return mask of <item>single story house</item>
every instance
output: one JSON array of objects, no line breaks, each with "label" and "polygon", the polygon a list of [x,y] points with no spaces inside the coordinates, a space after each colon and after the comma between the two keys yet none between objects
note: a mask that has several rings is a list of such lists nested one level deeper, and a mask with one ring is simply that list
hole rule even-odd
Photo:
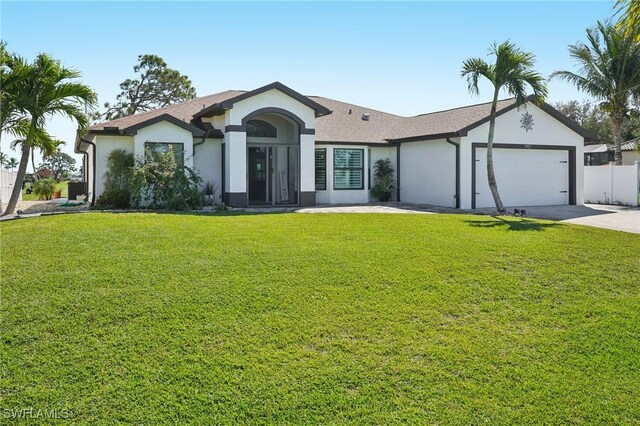
[{"label": "single story house", "polygon": [[[604,165],[614,161],[615,145],[613,144],[593,144],[584,146],[584,166],[595,166]],[[622,157],[622,165],[633,165],[636,161],[640,162],[640,152],[637,147],[640,143],[640,137],[632,140],[628,141],[621,145]]]},{"label": "single story house", "polygon": [[[372,201],[372,169],[377,159],[389,158],[395,170],[396,189],[392,200],[467,209],[493,206],[486,175],[486,146],[491,104],[485,103],[409,117],[405,117],[318,96],[305,96],[280,83],[276,82],[251,91],[226,91],[164,108],[93,125],[88,133],[77,138],[75,151],[85,154],[85,178],[92,202],[102,193],[107,156],[115,149],[124,149],[140,157],[147,147],[160,150],[175,149],[183,152],[185,165],[197,169],[202,178],[220,186],[219,200],[233,206],[268,206],[285,205],[304,206],[341,203],[366,203]],[[499,189],[506,206],[583,204],[583,145],[593,137],[587,131],[547,104],[536,106],[530,102],[518,110],[513,99],[499,100],[495,136],[495,167]]]}]

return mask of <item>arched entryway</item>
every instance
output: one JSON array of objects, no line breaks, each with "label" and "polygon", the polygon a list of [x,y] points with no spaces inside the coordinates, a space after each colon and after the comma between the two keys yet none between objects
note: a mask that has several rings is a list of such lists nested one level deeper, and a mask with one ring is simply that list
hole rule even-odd
[{"label": "arched entryway", "polygon": [[302,122],[297,117],[285,110],[273,109],[263,109],[253,113],[243,119],[243,126],[246,132],[247,150],[247,197],[249,206],[300,205],[300,126]]}]

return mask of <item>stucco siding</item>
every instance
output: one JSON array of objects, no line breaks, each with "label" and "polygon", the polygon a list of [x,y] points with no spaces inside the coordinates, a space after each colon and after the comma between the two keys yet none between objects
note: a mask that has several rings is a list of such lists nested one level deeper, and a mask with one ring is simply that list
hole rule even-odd
[{"label": "stucco siding", "polygon": [[203,144],[199,145],[194,148],[193,163],[195,170],[203,180],[203,184],[209,182],[213,183],[218,188],[215,196],[215,202],[221,202],[222,186],[221,188],[222,180],[221,148],[222,142],[218,139],[207,139]]},{"label": "stucco siding", "polygon": [[[397,186],[397,161],[396,146],[389,146],[387,147],[370,147],[370,169],[369,178],[371,181],[369,186],[373,187],[374,183],[373,179],[375,162],[381,159],[389,158],[391,162],[392,166],[394,170],[393,178]],[[397,191],[394,189],[392,192],[392,196],[391,201],[397,201]]]},{"label": "stucco siding", "polygon": [[305,105],[276,89],[272,89],[235,103],[233,107],[226,114],[228,117],[225,124],[238,125],[242,125],[242,119],[248,115],[259,109],[266,108],[281,108],[294,114],[305,122],[306,128],[314,128],[315,124],[315,111]]},{"label": "stucco siding", "polygon": [[401,201],[411,203],[428,204],[449,207],[455,207],[456,202],[455,195],[455,172],[456,168],[455,147],[443,140],[433,140],[435,141],[413,142],[402,144],[400,150],[400,183]]},{"label": "stucco siding", "polygon": [[184,148],[184,164],[189,167],[193,167],[193,136],[191,132],[166,121],[161,121],[138,130],[137,134],[134,137],[134,152],[137,158],[144,155],[145,145],[146,142],[174,143],[182,143]]},{"label": "stucco siding", "polygon": [[[327,150],[327,190],[323,191],[316,191],[316,202],[319,204],[333,204],[356,203],[365,203],[369,202],[369,189],[367,165],[368,163],[369,150],[367,146],[339,145],[317,145],[313,148],[321,148]],[[334,188],[334,149],[362,149],[364,153],[363,163],[364,167],[363,174],[364,189],[360,190],[342,190]]]},{"label": "stucco siding", "polygon": [[[95,187],[96,195],[95,200],[104,192],[104,176],[107,171],[107,159],[111,152],[118,149],[124,150],[127,152],[134,153],[134,142],[132,137],[120,136],[98,136],[95,138],[96,154],[96,171],[95,176],[96,182]],[[89,188],[93,186],[91,181]]]}]

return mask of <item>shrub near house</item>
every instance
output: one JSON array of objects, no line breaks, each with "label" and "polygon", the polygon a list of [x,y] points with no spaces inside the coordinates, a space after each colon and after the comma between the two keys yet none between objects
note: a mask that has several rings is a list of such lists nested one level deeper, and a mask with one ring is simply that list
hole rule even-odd
[{"label": "shrub near house", "polygon": [[97,207],[103,209],[125,209],[130,207],[175,210],[193,210],[202,208],[204,204],[204,195],[199,187],[203,180],[194,170],[185,166],[182,158],[171,149],[164,152],[155,152],[148,149],[143,158],[134,159],[134,155],[123,150],[114,150],[109,154],[107,162],[107,171],[104,176],[105,182],[105,190],[96,202]]}]

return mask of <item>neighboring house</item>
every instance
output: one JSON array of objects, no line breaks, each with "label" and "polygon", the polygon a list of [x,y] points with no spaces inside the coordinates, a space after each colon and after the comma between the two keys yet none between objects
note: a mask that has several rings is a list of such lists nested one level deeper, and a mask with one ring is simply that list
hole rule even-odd
[{"label": "neighboring house", "polygon": [[[164,108],[95,125],[76,141],[75,151],[85,154],[85,178],[93,200],[102,193],[107,155],[115,149],[124,149],[141,157],[146,147],[158,150],[173,149],[183,152],[185,165],[196,169],[205,181],[215,182],[221,189],[220,199],[232,206],[309,205],[343,203],[365,203],[371,201],[372,169],[377,159],[390,158],[396,173],[397,188],[393,199],[405,202],[464,208],[492,207],[493,202],[487,183],[485,158],[490,102],[411,117],[404,117],[317,96],[304,96],[276,82],[252,91],[227,91]],[[537,107],[528,101],[526,108],[516,109],[513,98],[498,102],[494,156],[498,186],[506,206],[583,204],[583,144],[593,138],[588,132],[547,104]]]},{"label": "neighboring house", "polygon": [[53,172],[50,169],[46,168],[42,168],[38,170],[37,170],[36,174],[39,179],[50,178],[53,176]]},{"label": "neighboring house", "polygon": [[[614,161],[615,145],[613,144],[599,144],[595,145],[586,145],[584,148],[584,162],[585,166],[595,166],[604,165]],[[622,165],[633,165],[636,161],[640,161],[640,151],[638,151],[638,144],[640,144],[640,137],[626,142],[621,146],[622,154]]]}]

